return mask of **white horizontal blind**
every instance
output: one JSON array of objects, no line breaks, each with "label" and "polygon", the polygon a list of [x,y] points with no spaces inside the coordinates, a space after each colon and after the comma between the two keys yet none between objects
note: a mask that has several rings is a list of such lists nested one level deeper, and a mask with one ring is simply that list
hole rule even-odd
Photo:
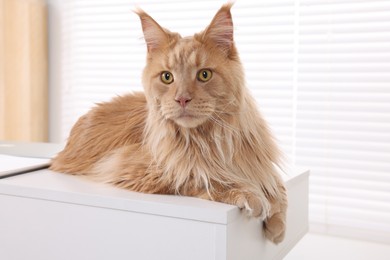
[{"label": "white horizontal blind", "polygon": [[265,1],[241,1],[236,3],[232,10],[235,27],[235,38],[245,70],[248,87],[256,98],[261,111],[265,116],[280,144],[286,154],[291,154],[293,149],[293,105],[294,73],[295,52],[294,48],[295,22],[295,5],[293,0],[269,0]]},{"label": "white horizontal blind", "polygon": [[[249,0],[236,2],[232,10],[235,27],[235,38],[245,69],[248,86],[257,99],[261,110],[270,124],[282,148],[295,164],[311,169],[310,194],[310,220],[312,230],[322,232],[390,243],[390,1],[356,0]],[[163,26],[184,35],[191,35],[207,26],[214,14],[225,1],[205,1],[174,0],[168,1],[146,0],[141,2],[126,0],[68,0],[63,11],[63,30],[61,118],[61,138],[65,141],[75,120],[97,102],[109,100],[115,95],[141,89],[141,73],[145,63],[146,50],[138,17],[132,11],[137,4],[150,14]]]},{"label": "white horizontal blind", "polygon": [[136,15],[132,12],[133,4],[129,1],[115,1],[67,0],[63,5],[63,22],[62,28],[63,32],[62,53],[62,91],[60,135],[62,140],[66,139],[72,126],[80,116],[88,111],[96,103],[109,100],[113,97],[131,91],[142,90],[140,77],[145,57],[145,52],[143,42],[141,38],[142,32]]},{"label": "white horizontal blind", "polygon": [[296,163],[309,166],[312,172],[310,185],[310,218],[312,229],[333,234],[344,235],[390,243],[390,1],[382,1],[362,0],[358,1],[302,0],[299,7],[299,39],[296,135]]}]

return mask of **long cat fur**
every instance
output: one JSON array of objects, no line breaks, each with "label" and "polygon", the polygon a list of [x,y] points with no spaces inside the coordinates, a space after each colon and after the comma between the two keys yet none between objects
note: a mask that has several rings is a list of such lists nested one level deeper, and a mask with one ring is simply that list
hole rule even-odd
[{"label": "long cat fur", "polygon": [[[184,37],[163,28],[141,9],[136,11],[140,18],[147,47],[147,60],[142,79],[145,93],[135,93],[117,97],[109,102],[99,104],[79,119],[72,129],[65,149],[52,160],[51,169],[56,171],[85,176],[94,180],[109,183],[129,190],[150,193],[187,195],[237,205],[250,215],[264,219],[264,229],[266,237],[275,243],[281,242],[285,235],[287,199],[285,186],[274,167],[280,162],[280,154],[266,123],[257,109],[254,101],[246,88],[243,69],[233,39],[233,24],[230,11],[232,4],[224,4],[216,14],[209,26],[203,31],[191,37]],[[206,82],[198,81],[196,75],[199,70],[208,68],[212,73],[212,78]],[[161,80],[161,74],[164,70],[171,72],[175,80],[170,84],[164,84]]]}]

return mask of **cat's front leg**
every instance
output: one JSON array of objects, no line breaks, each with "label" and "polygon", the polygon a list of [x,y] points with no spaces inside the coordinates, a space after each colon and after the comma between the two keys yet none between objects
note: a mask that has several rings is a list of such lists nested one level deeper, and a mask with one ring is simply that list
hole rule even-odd
[{"label": "cat's front leg", "polygon": [[214,188],[210,191],[205,191],[198,194],[197,197],[221,202],[237,206],[241,209],[245,211],[248,216],[257,217],[264,221],[263,229],[266,238],[276,244],[280,243],[284,239],[286,226],[286,218],[287,202],[286,191],[283,185],[279,186],[278,198],[268,198],[264,192],[255,190],[249,185],[236,185],[232,187],[227,187],[220,185],[213,185]]},{"label": "cat's front leg", "polygon": [[270,204],[264,195],[260,194],[257,192],[252,191],[248,188],[243,186],[238,188],[233,188],[226,192],[224,196],[221,201],[226,203],[235,205],[239,207],[240,209],[244,210],[247,215],[253,217],[258,217],[262,220],[266,219],[269,214],[270,208]]},{"label": "cat's front leg", "polygon": [[276,244],[280,243],[284,238],[286,229],[287,205],[288,203],[287,198],[287,194],[285,186],[279,181],[278,189],[278,193],[276,198],[271,198],[269,199],[271,207],[270,215],[268,216],[264,222],[264,228],[265,236],[270,240]]},{"label": "cat's front leg", "polygon": [[220,202],[237,206],[245,212],[248,216],[253,217],[258,217],[264,221],[269,215],[271,207],[270,203],[264,194],[260,192],[256,191],[248,185],[240,184],[230,186],[226,186],[219,184],[214,183],[209,190],[202,191],[194,196],[201,198]]},{"label": "cat's front leg", "polygon": [[258,217],[264,221],[263,229],[266,238],[276,244],[280,243],[284,239],[286,227],[287,198],[284,186],[279,187],[279,194],[278,198],[267,198],[263,192],[251,191],[249,187],[242,186],[238,188],[233,188],[225,192],[222,197],[216,199],[222,202],[235,205],[244,210],[249,216]]}]

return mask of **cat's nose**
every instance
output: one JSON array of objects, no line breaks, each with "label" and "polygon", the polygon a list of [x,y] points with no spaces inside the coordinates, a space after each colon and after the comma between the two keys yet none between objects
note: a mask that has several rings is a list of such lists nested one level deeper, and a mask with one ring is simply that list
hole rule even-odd
[{"label": "cat's nose", "polygon": [[175,98],[175,101],[180,104],[181,107],[185,108],[185,107],[192,99],[188,97],[181,96],[177,98]]}]

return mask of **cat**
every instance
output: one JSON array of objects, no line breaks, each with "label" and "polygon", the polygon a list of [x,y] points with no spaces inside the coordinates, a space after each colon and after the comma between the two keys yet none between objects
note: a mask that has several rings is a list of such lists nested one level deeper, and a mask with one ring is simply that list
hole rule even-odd
[{"label": "cat", "polygon": [[275,167],[280,164],[281,154],[267,125],[245,85],[244,73],[233,38],[233,23],[231,13],[232,3],[227,3],[221,7],[205,30],[190,37],[183,37],[162,27],[150,16],[141,9],[135,11],[140,19],[147,49],[146,66],[143,71],[142,80],[144,91],[116,97],[109,102],[101,103],[80,118],[73,127],[65,148],[52,160],[50,170],[83,176],[133,191],[157,194],[174,194],[201,198],[236,205],[250,216],[262,218],[265,237],[277,244],[285,237],[287,201],[286,187]]}]

